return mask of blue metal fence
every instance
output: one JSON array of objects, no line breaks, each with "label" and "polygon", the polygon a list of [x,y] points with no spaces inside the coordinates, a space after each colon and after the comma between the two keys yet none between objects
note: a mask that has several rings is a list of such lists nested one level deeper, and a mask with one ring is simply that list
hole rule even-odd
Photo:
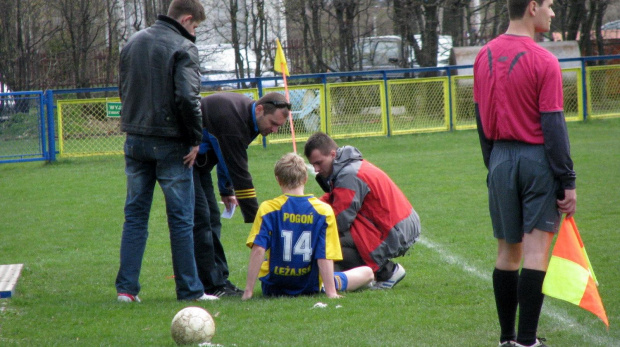
[{"label": "blue metal fence", "polygon": [[[91,97],[117,97],[117,87],[101,88],[37,91],[0,93],[0,163],[6,163],[30,161],[55,161],[57,153],[56,101],[62,99],[71,99],[81,95]],[[407,69],[308,74],[288,76],[288,80],[290,85],[315,84],[327,84],[339,81],[354,80],[382,79],[387,86],[387,81],[395,78],[414,77],[431,72],[447,77],[449,86],[453,83],[454,73],[464,69],[471,69],[473,65],[458,65],[454,66]],[[263,95],[263,88],[282,85],[282,77],[262,77],[231,80],[211,81],[203,82],[203,89],[208,90],[224,86],[234,88],[250,87],[258,89],[258,95]],[[587,62],[605,60],[620,59],[620,55],[558,59],[561,62],[579,62],[581,66],[581,92],[583,100],[580,118],[584,120],[590,117],[588,106],[588,93],[597,82],[589,81],[588,75]],[[449,87],[447,96],[450,107],[450,130],[454,129],[453,101],[452,88]],[[325,98],[322,103],[328,103]]]},{"label": "blue metal fence", "polygon": [[31,161],[53,160],[51,156],[55,150],[52,133],[46,131],[53,128],[53,118],[47,118],[45,110],[45,99],[43,91],[22,92],[0,93],[0,163],[7,163]]}]

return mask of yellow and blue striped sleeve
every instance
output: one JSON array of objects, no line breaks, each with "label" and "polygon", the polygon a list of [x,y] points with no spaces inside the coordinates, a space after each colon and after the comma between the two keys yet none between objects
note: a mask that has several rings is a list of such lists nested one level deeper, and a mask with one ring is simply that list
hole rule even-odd
[{"label": "yellow and blue striped sleeve", "polygon": [[326,224],[325,247],[326,259],[330,259],[336,261],[342,260],[343,259],[336,220],[332,207],[316,198],[314,198],[310,201],[318,213],[325,216]]}]

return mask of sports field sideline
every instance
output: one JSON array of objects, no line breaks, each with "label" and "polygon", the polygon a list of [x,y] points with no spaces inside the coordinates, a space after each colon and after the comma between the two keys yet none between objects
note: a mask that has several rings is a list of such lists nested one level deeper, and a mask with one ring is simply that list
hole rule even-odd
[{"label": "sports field sideline", "polygon": [[[217,331],[212,343],[227,346],[497,346],[499,331],[490,279],[496,252],[486,202],[485,171],[475,130],[444,133],[338,140],[339,145],[350,144],[359,148],[367,159],[385,170],[404,191],[420,215],[423,227],[421,240],[407,256],[396,260],[408,270],[405,279],[391,291],[366,291],[350,293],[338,301],[319,296],[284,299],[253,299],[245,303],[234,297],[199,304],[214,315]],[[150,234],[141,274],[142,304],[123,305],[116,302],[114,280],[117,270],[125,191],[124,162],[122,156],[61,159],[52,164],[34,163],[0,165],[0,264],[25,264],[13,299],[0,299],[0,346],[174,346],[169,329],[173,315],[189,303],[176,302],[162,191],[157,191],[151,215]],[[596,316],[570,304],[549,297],[545,301],[539,332],[550,346],[620,346],[620,332],[616,326],[620,318],[620,175],[620,119],[606,119],[568,124],[577,179],[578,208],[575,218],[600,285],[599,290],[610,321],[609,332]],[[249,147],[250,165],[260,202],[280,194],[273,173],[273,164],[283,154],[292,150],[291,144]],[[237,213],[232,220],[224,220],[222,235],[231,271],[231,281],[243,287],[249,252],[244,243],[250,228]],[[319,186],[311,179],[306,192],[320,194]],[[318,302],[328,303],[327,308],[312,308]]]}]

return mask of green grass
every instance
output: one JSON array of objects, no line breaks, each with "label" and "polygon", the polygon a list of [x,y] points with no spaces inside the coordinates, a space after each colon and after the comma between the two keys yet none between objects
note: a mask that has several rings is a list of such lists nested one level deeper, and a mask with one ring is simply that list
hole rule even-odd
[{"label": "green grass", "polygon": [[[234,297],[201,304],[215,316],[217,330],[213,342],[225,346],[449,346],[496,346],[499,332],[490,280],[496,250],[487,209],[484,169],[475,131],[342,140],[337,142],[357,146],[367,159],[384,169],[401,187],[419,213],[424,227],[421,240],[408,255],[398,260],[407,270],[407,278],[391,291],[365,291],[348,294],[341,300],[328,300],[323,296],[277,299],[257,298],[245,303]],[[0,164],[0,264],[25,264],[14,298],[0,300],[0,346],[174,346],[168,327],[175,312],[190,304],[176,301],[167,228],[162,193],[157,189],[150,222],[150,235],[141,273],[142,304],[117,304],[114,281],[117,272],[125,190],[124,162],[121,156],[61,159],[55,163]],[[575,218],[600,284],[599,289],[611,323],[609,332],[593,314],[557,299],[546,298],[539,330],[552,346],[619,346],[620,286],[618,247],[620,240],[620,118],[568,124],[578,181],[578,211]],[[289,144],[250,147],[250,164],[260,201],[277,196],[280,191],[273,177],[273,163],[293,146]],[[231,281],[243,287],[249,252],[244,243],[250,228],[238,214],[231,220],[223,220],[223,240],[231,270]],[[319,187],[311,180],[306,191],[319,194]],[[326,309],[312,309],[318,301],[330,304]]]}]

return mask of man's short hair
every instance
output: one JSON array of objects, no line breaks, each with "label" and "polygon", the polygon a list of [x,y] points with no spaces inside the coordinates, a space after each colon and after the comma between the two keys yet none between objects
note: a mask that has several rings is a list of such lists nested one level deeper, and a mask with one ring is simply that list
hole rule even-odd
[{"label": "man's short hair", "polygon": [[194,21],[199,23],[204,21],[206,18],[205,9],[200,0],[173,0],[170,4],[168,11],[167,16],[176,20],[180,19],[183,15],[191,15]]},{"label": "man's short hair", "polygon": [[[257,101],[255,105],[262,105],[265,114],[271,114],[275,113],[278,108],[283,108],[288,106],[285,105],[291,105],[287,101],[285,96],[283,94],[276,92],[271,92],[266,94]],[[278,106],[274,105],[275,102]]]},{"label": "man's short hair", "polygon": [[334,140],[328,135],[322,132],[316,132],[309,137],[305,145],[304,150],[304,154],[308,159],[312,152],[317,148],[321,154],[326,155],[332,150],[337,150],[338,146]]},{"label": "man's short hair", "polygon": [[510,20],[518,20],[523,18],[526,10],[528,6],[532,1],[536,1],[540,6],[545,0],[508,0],[508,11]]},{"label": "man's short hair", "polygon": [[307,180],[307,171],[305,163],[302,157],[301,157],[295,153],[288,153],[280,158],[275,165],[274,170],[275,175],[278,179],[279,184],[284,187],[291,189],[304,185]]}]

